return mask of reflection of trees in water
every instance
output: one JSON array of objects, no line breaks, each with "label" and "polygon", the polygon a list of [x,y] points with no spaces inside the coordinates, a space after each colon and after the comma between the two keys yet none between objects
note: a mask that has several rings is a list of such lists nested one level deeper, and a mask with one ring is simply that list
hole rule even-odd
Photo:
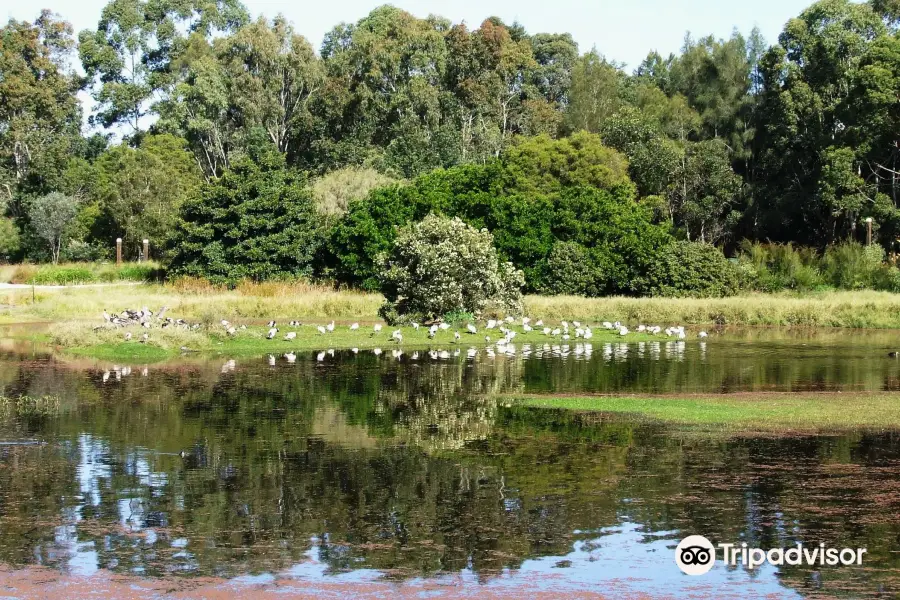
[{"label": "reflection of trees in water", "polygon": [[[16,436],[47,438],[49,446],[0,446],[0,561],[76,566],[91,560],[116,571],[142,568],[149,574],[175,571],[228,575],[286,568],[313,552],[332,572],[363,567],[379,568],[399,577],[472,568],[484,577],[518,565],[528,557],[566,555],[576,540],[591,538],[598,528],[618,525],[623,517],[641,524],[650,539],[656,531],[702,533],[723,541],[746,540],[764,548],[792,545],[794,537],[868,548],[867,563],[886,570],[899,566],[894,552],[900,528],[894,523],[900,499],[900,442],[888,433],[784,439],[720,439],[675,435],[661,427],[608,420],[606,416],[490,406],[477,399],[489,393],[516,390],[521,378],[536,377],[534,363],[509,361],[420,363],[362,354],[355,359],[246,364],[223,374],[219,363],[102,380],[103,371],[72,371],[51,363],[20,365],[16,373],[2,365],[2,389],[34,394],[38,390],[58,390],[64,400],[60,417],[38,417],[0,426]],[[800,589],[815,579],[809,567],[784,569],[783,580]],[[862,589],[895,588],[885,571],[866,570]],[[858,571],[834,570],[829,581],[861,576]],[[568,363],[558,368],[581,377],[581,368]]]}]

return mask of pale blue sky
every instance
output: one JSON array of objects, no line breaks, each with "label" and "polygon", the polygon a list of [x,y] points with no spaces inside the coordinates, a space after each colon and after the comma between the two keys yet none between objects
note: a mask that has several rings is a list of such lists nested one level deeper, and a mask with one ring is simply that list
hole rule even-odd
[{"label": "pale blue sky", "polygon": [[[632,70],[652,48],[664,55],[679,50],[685,32],[690,30],[695,37],[711,33],[726,38],[736,26],[744,34],[757,24],[769,43],[774,43],[785,22],[810,4],[812,0],[757,0],[752,2],[729,0],[550,0],[535,1],[513,0],[396,0],[390,3],[422,18],[434,12],[455,22],[465,21],[470,27],[477,27],[484,18],[495,15],[507,22],[520,21],[528,32],[570,32],[583,52],[594,46],[609,59],[627,63],[628,71]],[[300,2],[296,0],[244,0],[252,15],[273,16],[281,11],[318,49],[324,33],[341,21],[355,22],[381,3],[376,0],[351,0]],[[95,27],[105,0],[44,0],[38,4],[5,0],[0,16],[33,21],[41,6],[47,6],[74,24],[76,30]]]}]

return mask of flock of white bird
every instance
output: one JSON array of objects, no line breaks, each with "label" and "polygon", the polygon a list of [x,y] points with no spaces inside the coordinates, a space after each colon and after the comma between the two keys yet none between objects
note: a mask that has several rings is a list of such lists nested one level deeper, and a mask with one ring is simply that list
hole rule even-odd
[{"label": "flock of white bird", "polygon": [[[502,320],[487,319],[481,330],[486,333],[484,340],[486,344],[502,345],[512,343],[518,333],[512,327],[519,326],[524,334],[535,331],[544,335],[566,341],[573,339],[591,340],[594,335],[592,326],[576,321],[561,321],[555,326],[546,326],[542,320],[533,321],[528,317],[522,317],[520,321],[510,316]],[[684,326],[671,326],[664,329],[659,326],[651,326],[640,324],[634,332],[660,336],[663,332],[667,337],[683,340],[688,336]],[[623,338],[631,333],[628,327],[619,322],[604,322],[598,327],[615,332]],[[431,324],[427,329],[429,339],[435,339],[439,332],[451,329],[451,325],[445,322]],[[324,336],[334,332],[336,328],[334,320],[327,324],[316,326],[318,333]],[[266,338],[271,340],[278,336],[279,330],[275,321],[271,321]],[[396,328],[391,334],[389,339],[399,344],[404,340],[402,330]],[[466,335],[477,335],[480,328],[470,321],[465,328]],[[372,326],[370,335],[374,336],[382,331],[383,326],[380,322]],[[288,331],[283,338],[286,342],[296,339],[296,331]],[[459,342],[463,337],[459,329],[453,332],[454,342]],[[360,325],[357,321],[348,326],[349,331],[360,331]],[[417,331],[423,326],[413,321],[410,326]],[[699,331],[698,336],[701,340],[709,336],[705,331]],[[500,334],[495,340],[490,336],[493,332]],[[300,326],[299,322],[292,321],[290,325],[296,327]]]},{"label": "flock of white bird", "polygon": [[[606,321],[593,328],[585,323],[563,320],[552,326],[545,325],[543,320],[532,321],[529,317],[516,318],[508,316],[504,319],[489,319],[484,322],[482,329],[485,344],[499,348],[512,343],[518,333],[513,327],[519,327],[522,333],[537,332],[546,336],[564,341],[575,340],[589,341],[594,337],[594,328],[614,331],[622,338],[633,332],[623,323]],[[139,310],[126,310],[119,314],[111,315],[104,310],[103,317],[106,323],[118,326],[137,325],[149,329],[156,323],[161,323],[161,327],[177,327],[187,329],[199,329],[199,324],[190,325],[181,319],[164,318],[166,306],[156,315],[146,307]],[[671,326],[664,329],[657,325],[640,324],[634,329],[637,334],[662,335],[679,340],[688,338],[685,326]],[[451,330],[451,325],[445,322],[429,324],[427,331],[429,339],[435,339],[439,332]],[[303,323],[293,320],[287,324],[293,330],[284,332],[282,340],[289,342],[297,338],[297,330]],[[223,319],[220,324],[228,336],[235,336],[239,330],[247,330],[246,325],[236,326]],[[326,336],[334,332],[337,327],[332,319],[328,324],[315,326],[319,335]],[[268,322],[267,340],[273,340],[281,333],[275,320]],[[399,345],[403,342],[403,332],[396,328],[391,334],[389,340]],[[479,327],[470,321],[465,327],[466,336],[479,335]],[[380,322],[372,326],[370,335],[375,336],[384,329]],[[453,342],[458,343],[464,338],[459,329],[453,332]],[[348,326],[350,332],[360,331],[360,323],[354,322]],[[285,357],[290,363],[297,358],[293,353],[286,353]],[[707,332],[701,331],[696,335],[700,339],[708,338]],[[410,326],[417,331],[423,326],[413,321]],[[149,333],[144,333],[139,341],[144,342],[149,341]],[[125,340],[130,341],[133,336],[131,332],[125,332]]]}]

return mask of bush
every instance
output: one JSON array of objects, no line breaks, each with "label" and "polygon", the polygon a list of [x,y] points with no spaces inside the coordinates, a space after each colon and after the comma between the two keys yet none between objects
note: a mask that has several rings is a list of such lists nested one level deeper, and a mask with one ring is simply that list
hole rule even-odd
[{"label": "bush", "polygon": [[545,281],[541,291],[546,294],[560,294],[586,296],[597,296],[603,280],[602,273],[595,265],[588,249],[580,244],[573,242],[557,242],[553,247],[547,262]]},{"label": "bush", "polygon": [[786,289],[799,290],[811,290],[822,287],[825,283],[820,266],[821,260],[815,249],[796,247],[791,244],[763,244],[744,240],[738,259],[743,287],[766,292],[774,292]]},{"label": "bush", "polygon": [[737,269],[722,253],[718,248],[709,244],[685,241],[676,241],[669,245],[650,266],[647,273],[644,293],[655,296],[669,296],[722,297],[736,294],[739,288],[739,281]]},{"label": "bush", "polygon": [[240,161],[217,181],[204,187],[200,197],[187,201],[182,207],[180,224],[173,238],[173,247],[177,252],[170,267],[175,276],[204,277],[215,283],[233,284],[244,279],[260,280],[309,276],[313,260],[322,241],[322,226],[303,175],[287,169],[282,155],[271,151],[255,161],[248,159]]},{"label": "bush", "polygon": [[18,230],[12,219],[0,217],[0,261],[10,261],[18,253],[20,246],[20,239]]},{"label": "bush", "polygon": [[400,229],[391,252],[380,257],[382,292],[387,300],[380,313],[390,324],[412,318],[428,320],[452,313],[466,312],[476,315],[489,308],[515,313],[521,313],[523,276],[521,272],[499,261],[490,232],[471,227],[458,218],[452,219],[431,214],[420,222]]},{"label": "bush", "polygon": [[845,289],[856,289],[871,288],[875,284],[876,276],[882,265],[884,257],[884,250],[878,245],[864,246],[856,242],[850,241],[842,244],[829,247],[825,253],[823,261],[825,274],[831,284],[838,288]]},{"label": "bush", "polygon": [[106,258],[109,252],[104,249],[81,240],[70,240],[67,245],[61,252],[61,259],[67,262],[94,262]]},{"label": "bush", "polygon": [[395,179],[382,174],[372,168],[349,167],[330,172],[315,180],[312,185],[312,192],[317,208],[321,214],[330,216],[334,215],[340,216],[346,213],[351,202],[365,198],[374,189],[387,186],[396,183]]},{"label": "bush", "polygon": [[900,293],[900,269],[893,265],[883,265],[877,272],[875,278],[875,283],[874,288],[895,293]]}]

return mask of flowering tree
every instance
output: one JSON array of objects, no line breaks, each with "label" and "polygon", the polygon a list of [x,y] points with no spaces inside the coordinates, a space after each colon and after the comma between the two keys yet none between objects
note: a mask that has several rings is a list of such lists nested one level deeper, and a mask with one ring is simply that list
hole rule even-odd
[{"label": "flowering tree", "polygon": [[454,312],[466,312],[477,314],[490,307],[513,313],[521,312],[522,306],[521,288],[524,284],[524,274],[509,263],[502,263],[498,258],[491,233],[484,229],[475,229],[458,218],[451,219],[430,214],[424,219],[400,230],[391,252],[380,256],[381,271],[380,276],[382,289],[386,302],[381,311],[383,317],[390,322],[411,318],[431,319]]}]

